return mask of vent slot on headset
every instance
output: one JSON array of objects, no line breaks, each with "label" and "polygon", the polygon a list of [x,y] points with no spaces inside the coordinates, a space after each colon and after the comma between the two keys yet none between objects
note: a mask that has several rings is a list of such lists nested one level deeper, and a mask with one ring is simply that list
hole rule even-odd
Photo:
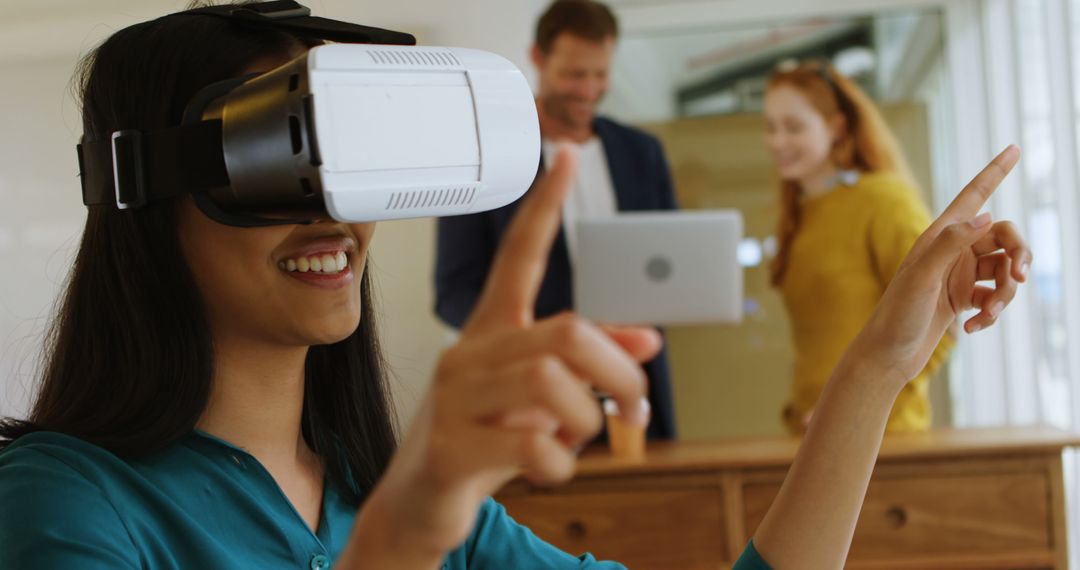
[{"label": "vent slot on headset", "polygon": [[305,197],[310,198],[316,195],[309,179],[305,177],[300,178],[300,183],[303,194]]},{"label": "vent slot on headset", "polygon": [[289,115],[288,120],[293,155],[299,154],[303,149],[303,145],[302,136],[300,130],[300,125],[299,118],[294,115]]},{"label": "vent slot on headset", "polygon": [[433,50],[412,50],[408,51],[386,50],[368,50],[368,54],[374,63],[382,65],[410,66],[419,67],[460,67],[463,65],[452,52]]},{"label": "vent slot on headset", "polygon": [[390,210],[402,210],[418,208],[457,206],[471,204],[476,197],[477,187],[473,186],[456,187],[418,191],[398,192],[391,194],[385,209]]}]

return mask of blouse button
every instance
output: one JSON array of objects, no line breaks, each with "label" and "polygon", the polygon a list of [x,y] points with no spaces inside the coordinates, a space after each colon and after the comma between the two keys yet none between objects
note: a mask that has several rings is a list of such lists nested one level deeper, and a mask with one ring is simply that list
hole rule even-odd
[{"label": "blouse button", "polygon": [[311,570],[327,570],[330,566],[330,561],[328,557],[322,554],[318,554],[313,556],[310,562],[310,566]]}]

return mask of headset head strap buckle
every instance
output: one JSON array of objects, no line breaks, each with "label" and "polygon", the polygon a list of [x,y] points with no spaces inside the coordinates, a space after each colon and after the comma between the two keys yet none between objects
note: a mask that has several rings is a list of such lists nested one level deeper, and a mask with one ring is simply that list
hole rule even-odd
[{"label": "headset head strap buckle", "polygon": [[119,209],[133,209],[142,207],[147,203],[146,194],[144,165],[142,147],[142,133],[137,130],[130,129],[114,131],[111,137],[113,176],[116,200],[116,204]]}]

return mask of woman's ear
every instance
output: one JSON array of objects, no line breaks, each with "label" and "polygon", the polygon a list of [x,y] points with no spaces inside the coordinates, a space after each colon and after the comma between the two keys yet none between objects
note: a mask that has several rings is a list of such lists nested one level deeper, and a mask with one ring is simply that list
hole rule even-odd
[{"label": "woman's ear", "polygon": [[851,135],[848,128],[848,122],[846,116],[842,113],[836,113],[831,118],[829,122],[830,124],[833,141],[834,146],[839,144]]},{"label": "woman's ear", "polygon": [[834,165],[839,168],[852,168],[855,156],[855,142],[854,133],[850,132],[847,118],[841,113],[837,113],[829,120],[832,136],[832,149],[830,156]]}]

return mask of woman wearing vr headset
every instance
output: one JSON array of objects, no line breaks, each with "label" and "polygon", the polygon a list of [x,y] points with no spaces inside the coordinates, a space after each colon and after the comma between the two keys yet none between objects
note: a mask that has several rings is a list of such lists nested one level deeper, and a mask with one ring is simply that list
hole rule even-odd
[{"label": "woman wearing vr headset", "polygon": [[[6,420],[0,428],[0,567],[97,568],[307,567],[382,568],[611,568],[619,565],[561,553],[512,521],[488,496],[519,473],[539,484],[564,481],[573,474],[576,449],[599,429],[601,420],[590,386],[613,395],[632,421],[644,421],[642,362],[658,351],[660,339],[648,329],[599,327],[569,314],[531,323],[531,310],[574,167],[573,157],[563,152],[549,175],[531,192],[503,243],[482,297],[458,343],[442,355],[429,392],[409,432],[396,444],[368,282],[366,256],[374,225],[342,223],[323,217],[310,224],[240,228],[214,222],[187,196],[159,201],[130,212],[109,204],[91,207],[79,250],[51,332],[39,396],[27,421]],[[940,338],[962,309],[981,308],[965,325],[971,331],[994,324],[987,308],[1011,300],[1032,256],[1012,227],[975,214],[1019,156],[1011,147],[973,181],[915,245],[870,321],[836,368],[784,487],[736,568],[805,568],[838,568],[843,564],[893,399],[925,363]],[[119,31],[94,52],[81,72],[85,135],[90,141],[127,128],[151,131],[179,124],[184,106],[203,85],[282,65],[314,43],[306,34],[191,13],[169,16]],[[996,288],[976,287],[976,281],[994,278]]]}]

